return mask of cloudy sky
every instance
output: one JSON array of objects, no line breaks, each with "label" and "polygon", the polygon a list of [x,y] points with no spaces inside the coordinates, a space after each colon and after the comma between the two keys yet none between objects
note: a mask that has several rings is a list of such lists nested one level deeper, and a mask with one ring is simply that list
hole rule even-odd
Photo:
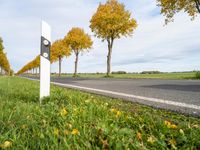
[{"label": "cloudy sky", "polygon": [[[10,61],[12,67],[16,72],[29,61],[39,54],[40,42],[40,26],[41,20],[44,20],[52,26],[52,40],[63,38],[72,27],[80,27],[82,28],[91,35],[94,42],[93,48],[89,52],[83,53],[80,57],[78,72],[106,72],[107,43],[103,42],[99,39],[95,38],[89,27],[89,22],[93,14],[96,10],[100,2],[104,3],[106,0],[22,0],[18,1],[14,0],[0,0],[0,35],[4,41],[5,50]],[[139,26],[132,37],[119,39],[115,41],[112,58],[112,71],[123,70],[131,72],[136,72],[146,70],[175,71],[187,71],[200,69],[200,17],[198,16],[195,21],[191,21],[187,15],[183,13],[176,15],[174,22],[164,27],[164,17],[159,14],[160,9],[156,5],[156,0],[119,0],[126,5],[126,8],[132,12],[132,16],[137,20]],[[63,67],[63,72],[73,72],[74,68],[74,54],[68,58],[63,60],[62,69]],[[52,72],[56,72],[58,67],[58,63],[56,63],[51,66]]]}]

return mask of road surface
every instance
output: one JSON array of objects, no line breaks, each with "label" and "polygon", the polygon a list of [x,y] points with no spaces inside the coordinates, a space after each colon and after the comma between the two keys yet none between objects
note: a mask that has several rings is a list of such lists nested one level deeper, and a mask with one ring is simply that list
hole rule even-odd
[{"label": "road surface", "polygon": [[[116,79],[110,78],[112,79],[100,78],[96,79],[92,78],[76,78],[76,79],[69,77],[51,77],[51,82],[56,85],[64,87],[77,89],[97,94],[109,96],[115,98],[119,98],[139,103],[151,106],[157,108],[165,109],[189,115],[200,117],[200,80],[171,80],[149,79]],[[38,80],[40,78],[32,77],[30,78]]]}]

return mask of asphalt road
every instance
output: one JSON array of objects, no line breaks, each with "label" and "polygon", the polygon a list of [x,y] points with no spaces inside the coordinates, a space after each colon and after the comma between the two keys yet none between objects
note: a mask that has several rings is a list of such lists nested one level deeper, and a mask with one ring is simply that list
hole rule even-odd
[{"label": "asphalt road", "polygon": [[116,98],[120,98],[131,101],[151,106],[157,108],[165,109],[189,115],[200,117],[200,81],[196,80],[171,80],[149,79],[112,79],[100,78],[96,79],[84,78],[78,78],[76,79],[67,77],[60,77],[62,78],[55,77],[51,77],[51,82],[57,85],[64,87],[73,88],[94,93],[108,96]]}]

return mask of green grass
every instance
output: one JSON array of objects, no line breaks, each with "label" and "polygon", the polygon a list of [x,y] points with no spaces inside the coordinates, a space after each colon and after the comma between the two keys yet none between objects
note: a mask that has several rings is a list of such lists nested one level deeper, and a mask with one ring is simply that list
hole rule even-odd
[{"label": "green grass", "polygon": [[0,77],[0,144],[1,148],[18,149],[29,149],[33,150],[44,149],[114,149],[181,149],[200,149],[200,119],[180,115],[165,111],[155,109],[137,104],[95,95],[73,90],[60,88],[55,86],[51,86],[51,97],[44,99],[44,103],[40,106],[39,101],[39,83],[36,81],[31,81],[14,77]]},{"label": "green grass", "polygon": [[[134,74],[130,73],[124,74],[112,74],[111,76],[114,78],[124,78],[141,79],[195,79],[195,77],[196,73],[194,72],[187,72],[185,73],[169,73],[153,74]],[[90,73],[82,73],[78,74],[78,77],[89,78],[102,78],[106,76],[106,74],[100,73],[102,74]],[[73,77],[73,74],[65,74],[61,76],[69,77]],[[54,74],[53,76],[58,76]]]}]

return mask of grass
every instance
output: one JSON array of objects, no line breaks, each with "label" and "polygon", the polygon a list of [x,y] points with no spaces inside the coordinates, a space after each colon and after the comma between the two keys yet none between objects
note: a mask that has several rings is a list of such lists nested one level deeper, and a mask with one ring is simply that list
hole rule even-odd
[{"label": "grass", "polygon": [[[135,74],[131,73],[123,74],[112,74],[111,77],[116,78],[124,78],[141,79],[196,79],[196,73],[194,72],[187,72],[183,73],[168,73],[152,74]],[[100,73],[101,74],[91,73],[82,73],[78,74],[78,77],[89,78],[103,78],[107,75],[106,74]],[[61,76],[73,77],[73,74],[64,74]],[[53,76],[58,76],[54,74]]]},{"label": "grass", "polygon": [[42,105],[39,104],[39,83],[36,81],[32,81],[15,77],[0,77],[0,149],[29,149],[33,150],[44,149],[142,149],[200,149],[200,119],[180,115],[165,111],[155,109],[141,105],[120,100],[108,98],[74,90],[60,88],[55,86],[51,86],[51,97],[45,98]]}]

